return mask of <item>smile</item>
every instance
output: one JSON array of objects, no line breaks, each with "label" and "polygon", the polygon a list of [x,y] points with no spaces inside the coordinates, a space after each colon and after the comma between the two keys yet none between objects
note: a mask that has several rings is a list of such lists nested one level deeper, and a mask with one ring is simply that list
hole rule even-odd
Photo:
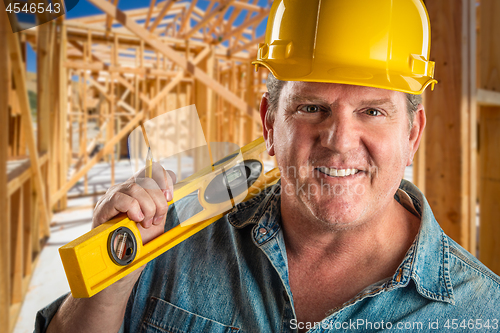
[{"label": "smile", "polygon": [[361,171],[355,168],[339,169],[323,167],[318,167],[320,168],[316,168],[322,173],[333,177],[345,177],[356,174]]}]

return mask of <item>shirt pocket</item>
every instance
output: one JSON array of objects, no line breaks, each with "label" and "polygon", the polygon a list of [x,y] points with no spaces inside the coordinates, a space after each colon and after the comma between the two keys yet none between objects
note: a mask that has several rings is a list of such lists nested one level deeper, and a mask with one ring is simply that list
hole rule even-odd
[{"label": "shirt pocket", "polygon": [[142,326],[141,333],[198,333],[202,332],[211,333],[235,333],[240,332],[239,328],[228,326],[193,313],[180,308],[168,302],[155,297],[151,297],[148,306]]}]

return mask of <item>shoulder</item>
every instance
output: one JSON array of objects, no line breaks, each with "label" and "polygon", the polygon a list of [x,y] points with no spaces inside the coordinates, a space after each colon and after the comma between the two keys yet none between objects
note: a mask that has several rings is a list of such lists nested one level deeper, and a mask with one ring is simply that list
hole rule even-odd
[{"label": "shoulder", "polygon": [[498,288],[500,288],[500,277],[488,268],[475,257],[456,242],[448,236],[444,236],[448,239],[450,257],[455,265],[458,265],[464,270],[471,274],[473,273],[477,274],[479,278],[489,281]]},{"label": "shoulder", "polygon": [[444,235],[449,245],[449,261],[448,269],[456,305],[465,312],[476,312],[479,314],[487,314],[493,312],[498,314],[500,306],[500,277],[493,272],[457,243],[449,237]]}]

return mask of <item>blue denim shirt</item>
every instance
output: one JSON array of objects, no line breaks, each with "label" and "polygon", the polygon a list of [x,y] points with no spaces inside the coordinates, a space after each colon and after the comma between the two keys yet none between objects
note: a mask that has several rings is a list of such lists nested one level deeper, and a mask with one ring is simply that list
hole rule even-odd
[{"label": "blue denim shirt", "polygon": [[[149,263],[143,272],[130,297],[121,332],[252,332],[297,332],[297,328],[305,328],[312,332],[371,332],[387,330],[398,331],[446,332],[481,331],[499,332],[500,321],[500,278],[443,233],[422,193],[412,184],[403,180],[395,197],[402,205],[422,219],[420,231],[394,275],[367,287],[351,300],[329,312],[320,323],[298,323],[295,318],[292,294],[290,290],[286,252],[280,221],[280,184],[273,186],[259,196],[237,206],[223,218]],[[62,298],[39,312],[36,332],[42,332],[62,301]],[[167,229],[176,223],[173,213],[167,215]],[[189,209],[189,202],[176,203],[176,210]]]}]

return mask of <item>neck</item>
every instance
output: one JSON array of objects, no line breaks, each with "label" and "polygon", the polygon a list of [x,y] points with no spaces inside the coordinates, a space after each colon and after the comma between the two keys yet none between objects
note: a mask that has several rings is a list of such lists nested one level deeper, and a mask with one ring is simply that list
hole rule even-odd
[{"label": "neck", "polygon": [[366,221],[338,229],[300,213],[283,204],[286,200],[282,200],[281,209],[285,240],[288,256],[300,261],[313,261],[317,262],[323,260],[328,261],[349,260],[354,259],[358,262],[363,258],[370,260],[374,259],[388,261],[392,256],[396,260],[402,259],[413,241],[418,231],[420,223],[419,219],[409,212],[394,199],[387,206],[380,209],[378,214]]}]

